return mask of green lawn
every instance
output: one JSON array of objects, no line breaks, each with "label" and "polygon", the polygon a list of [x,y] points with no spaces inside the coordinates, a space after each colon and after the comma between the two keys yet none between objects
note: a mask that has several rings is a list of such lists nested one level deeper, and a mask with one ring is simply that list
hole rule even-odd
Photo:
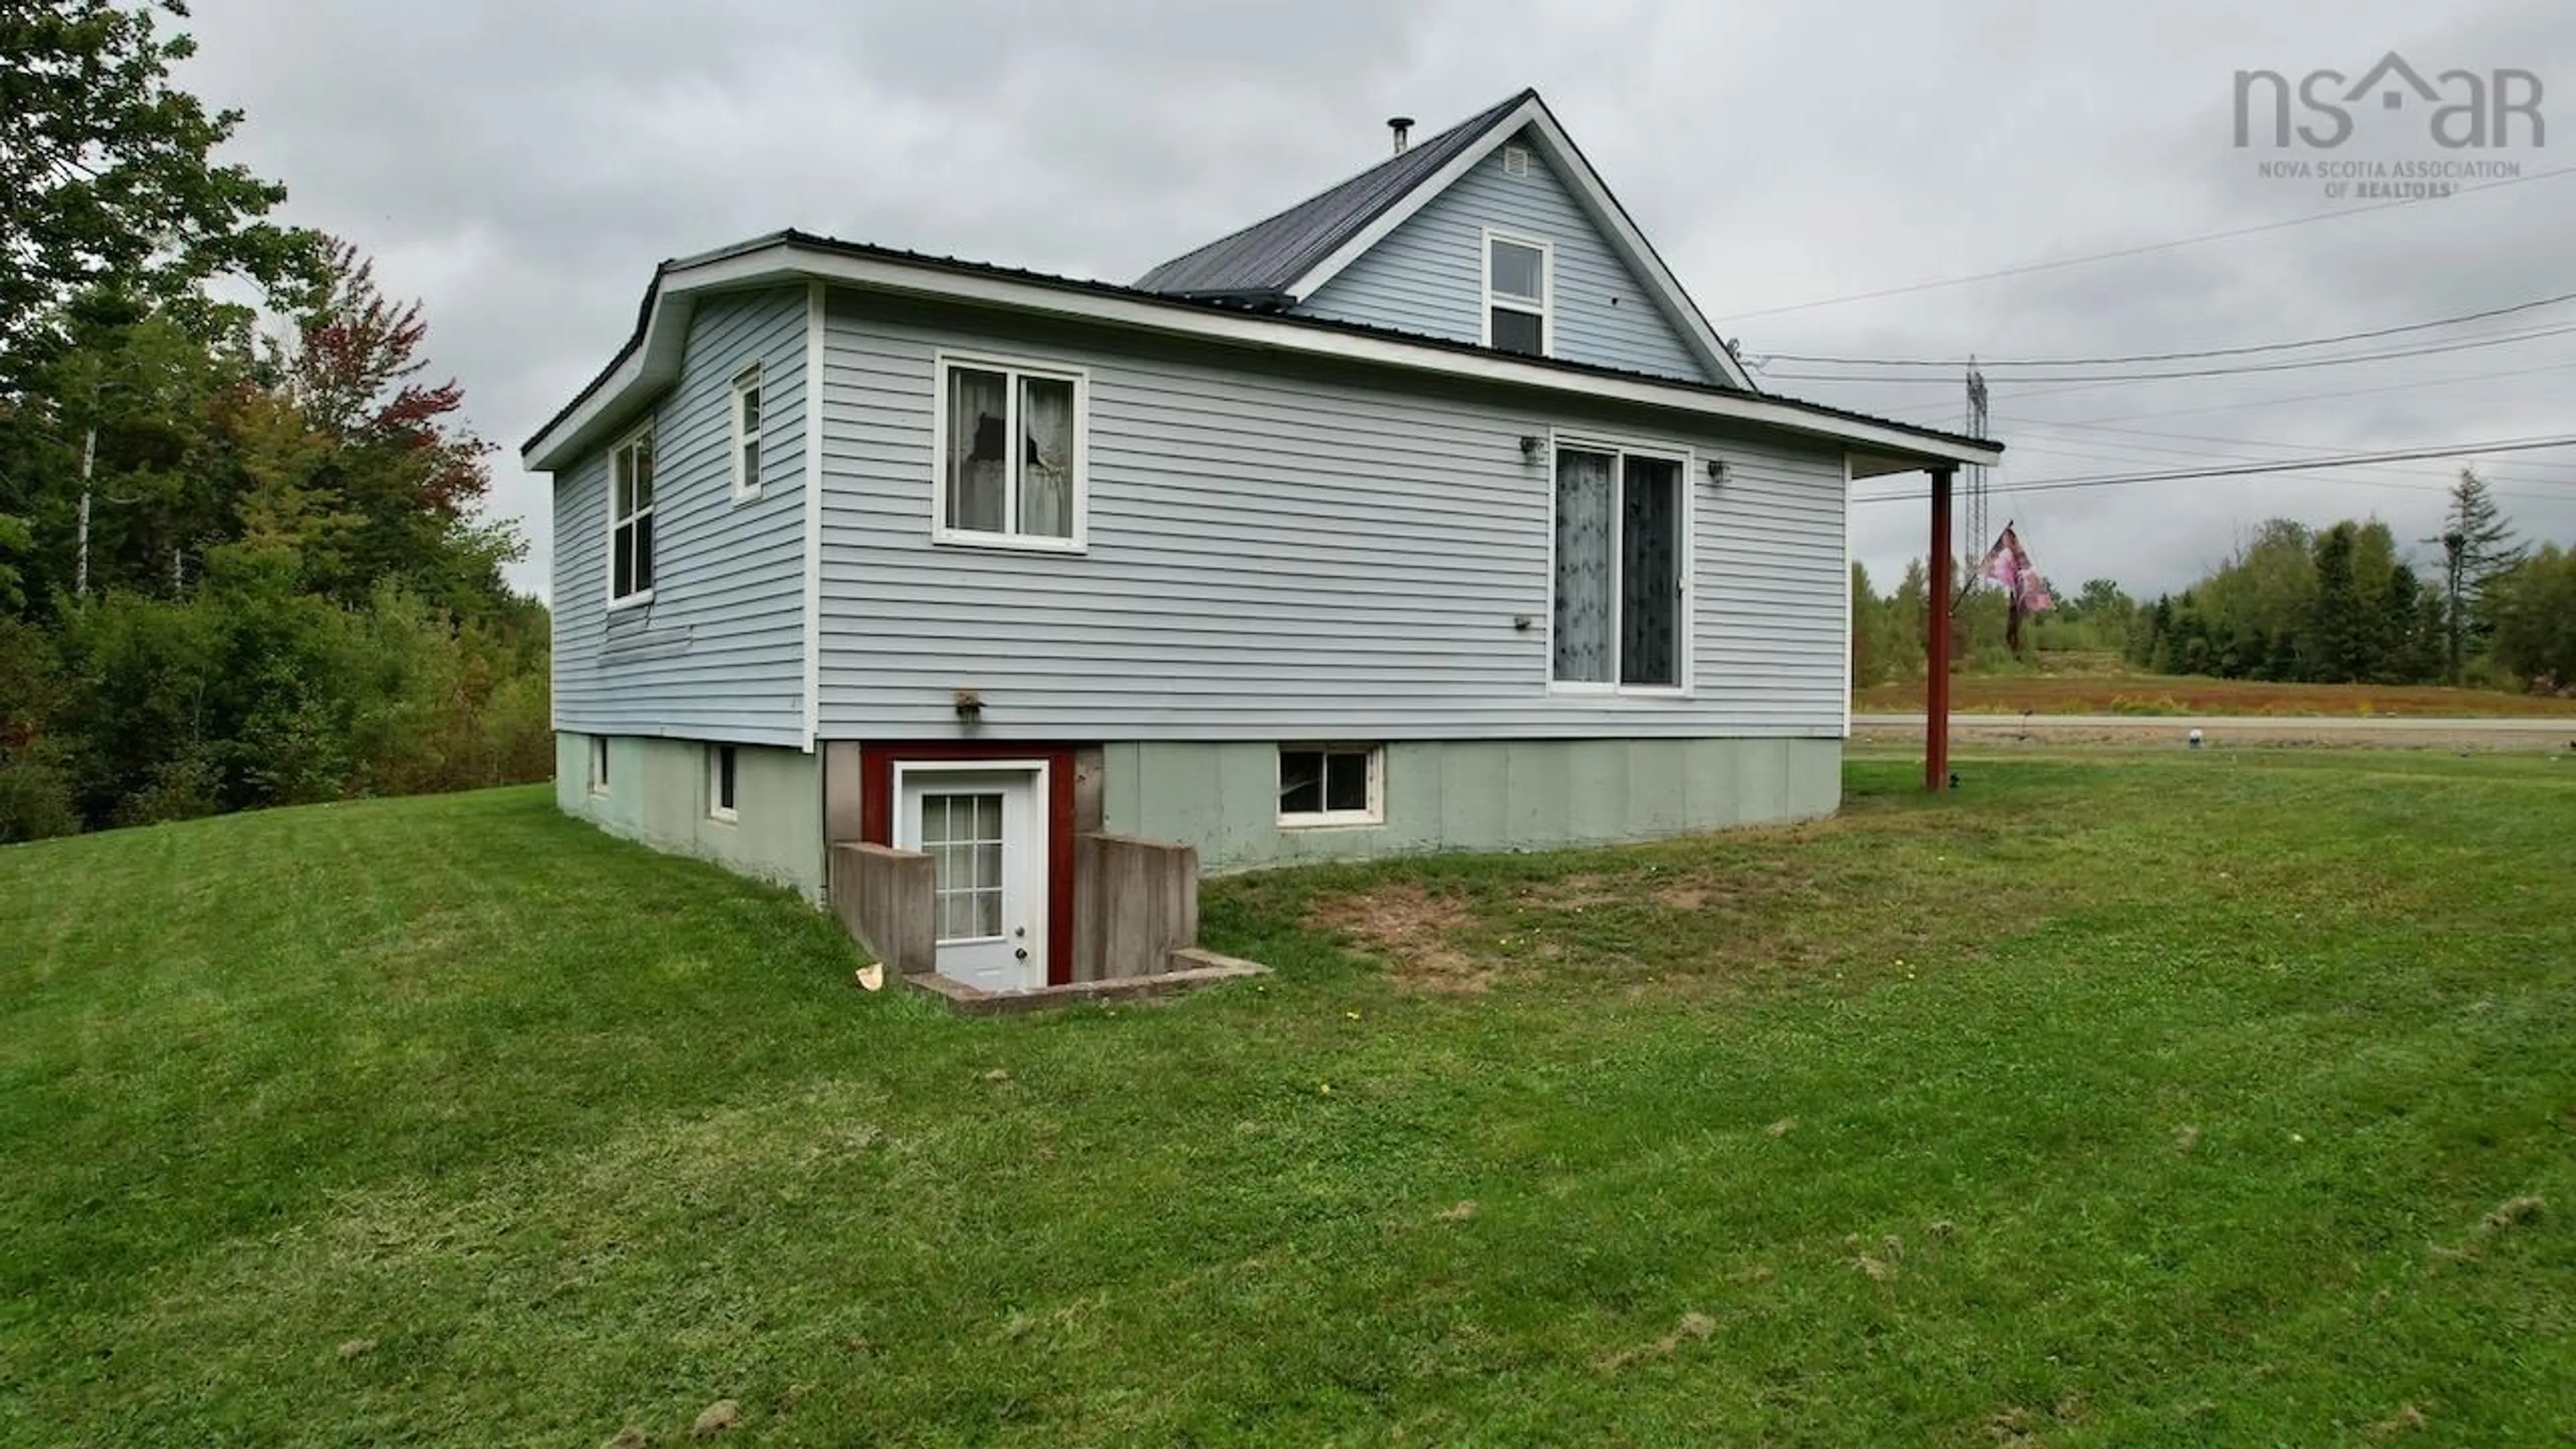
[{"label": "green lawn", "polygon": [[718,1399],[739,1405],[737,1441],[1015,1444],[1324,1443],[2305,1444],[2566,1442],[2576,1398],[2576,760],[2274,752],[1969,762],[1966,794],[1938,804],[1909,793],[1910,761],[1858,762],[1841,820],[1639,849],[1282,873],[1209,887],[1207,942],[1278,966],[1277,976],[1165,1005],[969,1023],[903,993],[860,994],[836,928],[785,897],[566,823],[536,790],[298,810],[0,849],[0,1442],[57,1444],[533,1443],[674,1442]]}]

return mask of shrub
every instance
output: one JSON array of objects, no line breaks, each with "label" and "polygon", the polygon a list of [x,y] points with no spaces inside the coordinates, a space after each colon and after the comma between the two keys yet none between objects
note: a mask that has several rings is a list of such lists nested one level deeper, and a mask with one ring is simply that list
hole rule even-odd
[{"label": "shrub", "polygon": [[73,806],[69,782],[61,770],[49,763],[28,759],[0,762],[0,843],[11,843],[76,833],[80,827],[79,817]]}]

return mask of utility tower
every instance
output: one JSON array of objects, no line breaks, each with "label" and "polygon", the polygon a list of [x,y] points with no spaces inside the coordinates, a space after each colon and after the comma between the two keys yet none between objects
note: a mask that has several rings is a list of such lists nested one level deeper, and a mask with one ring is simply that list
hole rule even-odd
[{"label": "utility tower", "polygon": [[[1988,468],[1983,465],[1967,466],[1963,510],[1970,576],[1966,587],[1975,587],[1977,565],[1983,556],[1973,551],[1992,544]],[[1989,394],[1986,380],[1972,356],[1966,375],[1966,435],[1983,440],[1990,436]]]}]

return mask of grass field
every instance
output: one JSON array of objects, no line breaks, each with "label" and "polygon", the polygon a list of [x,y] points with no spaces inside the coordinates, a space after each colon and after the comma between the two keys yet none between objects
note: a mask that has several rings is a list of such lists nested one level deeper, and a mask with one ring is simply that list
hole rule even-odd
[{"label": "grass field", "polygon": [[2576,762],[2534,757],[2218,754],[1995,761],[1950,802],[1910,794],[1907,762],[1858,763],[1836,822],[1626,850],[1279,873],[1209,887],[1208,944],[1274,963],[1277,976],[1165,1005],[969,1023],[904,994],[859,994],[834,927],[784,897],[564,822],[536,790],[298,810],[0,849],[0,1443],[666,1443],[727,1400],[743,1443],[2304,1444],[2563,1442],[2576,1417],[2576,888],[2565,862]]},{"label": "grass field", "polygon": [[[2379,716],[2415,718],[2498,717],[2576,718],[2576,699],[2432,686],[2333,685],[2088,672],[2061,674],[1955,675],[1953,681],[1953,710],[1975,713],[2293,716]],[[1919,712],[1924,704],[1922,681],[1874,685],[1854,692],[1853,707],[1858,712]]]}]

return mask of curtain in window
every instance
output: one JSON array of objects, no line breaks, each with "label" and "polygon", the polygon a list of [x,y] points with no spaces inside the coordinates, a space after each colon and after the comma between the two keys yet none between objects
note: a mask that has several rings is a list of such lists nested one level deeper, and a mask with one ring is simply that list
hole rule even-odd
[{"label": "curtain in window", "polygon": [[952,529],[999,533],[1006,529],[1006,416],[1009,382],[1004,374],[961,368],[952,371],[948,423],[949,477],[947,481],[946,524]]},{"label": "curtain in window", "polygon": [[1559,448],[1557,456],[1555,537],[1555,591],[1553,621],[1553,676],[1557,681],[1607,683],[1613,679],[1613,527],[1612,458],[1608,455]]},{"label": "curtain in window", "polygon": [[1067,379],[1023,378],[1021,383],[1022,471],[1018,531],[1023,534],[1055,538],[1072,537],[1074,434],[1074,384]]},{"label": "curtain in window", "polygon": [[1679,676],[1680,465],[1671,459],[1626,457],[1623,466],[1621,517],[1621,620],[1620,683],[1630,685],[1678,685]]}]

